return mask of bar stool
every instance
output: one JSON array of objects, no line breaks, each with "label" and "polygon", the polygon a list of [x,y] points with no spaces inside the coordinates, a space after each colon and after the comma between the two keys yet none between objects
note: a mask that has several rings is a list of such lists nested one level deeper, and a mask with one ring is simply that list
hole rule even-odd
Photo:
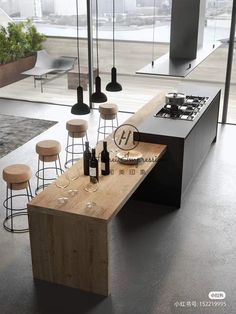
[{"label": "bar stool", "polygon": [[[37,187],[35,191],[36,196],[40,190],[44,190],[45,186],[46,187],[61,174],[64,172],[62,168],[59,154],[61,151],[61,146],[59,142],[55,140],[43,140],[45,141],[41,141],[36,144],[36,152],[38,155],[38,169],[35,175],[37,179]],[[49,163],[54,162],[54,166],[51,166],[45,167],[45,163]],[[52,176],[52,172],[54,172],[56,176]],[[51,181],[47,183],[46,182],[46,181]]]},{"label": "bar stool", "polygon": [[[67,132],[68,130],[67,140],[67,144],[65,149],[66,153],[66,155],[65,168],[69,168],[69,164],[71,163],[73,165],[75,161],[79,159],[78,156],[76,159],[76,156],[83,155],[85,143],[84,145],[84,138],[85,136],[87,142],[88,140],[87,132],[88,126],[88,124],[86,120],[80,119],[73,119],[68,121],[67,120],[66,126]],[[76,144],[75,139],[78,139]],[[69,159],[70,157],[71,155],[71,159]]]},{"label": "bar stool", "polygon": [[[33,198],[30,183],[29,179],[30,181],[32,174],[30,167],[24,164],[15,164],[7,167],[3,169],[3,180],[7,183],[6,188],[6,198],[3,203],[6,210],[6,216],[3,222],[3,226],[7,231],[15,233],[21,233],[26,232],[30,229],[26,228],[16,228],[13,223],[14,218],[21,216],[28,215],[27,207],[20,208],[15,205],[19,203],[19,199],[23,199],[26,198],[28,202]],[[22,193],[13,195],[13,191],[25,190],[26,190],[26,193]]]},{"label": "bar stool", "polygon": [[[118,107],[116,104],[110,103],[105,103],[107,104],[103,104],[99,105],[99,111],[100,113],[98,131],[97,129],[98,134],[97,135],[97,143],[99,140],[100,135],[103,135],[103,140],[105,137],[105,136],[113,132],[118,126],[118,114],[117,116],[118,111]],[[111,121],[110,125],[107,125],[107,121]],[[116,120],[116,124],[114,126],[114,120]]]}]

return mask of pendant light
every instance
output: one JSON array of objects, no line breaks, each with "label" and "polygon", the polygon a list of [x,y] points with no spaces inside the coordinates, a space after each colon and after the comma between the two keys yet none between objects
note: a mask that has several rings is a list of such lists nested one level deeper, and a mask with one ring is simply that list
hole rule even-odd
[{"label": "pendant light", "polygon": [[[214,19],[214,26],[213,41],[212,47],[213,49],[215,48],[216,38],[216,33],[217,21],[218,20]],[[213,4],[215,11],[215,16],[217,16],[217,13],[219,9],[218,1],[217,3],[216,0]]]},{"label": "pendant light", "polygon": [[153,31],[152,46],[152,61],[151,63],[153,68],[154,66],[154,60],[155,50],[154,52],[155,48],[155,31],[156,15],[156,0],[154,0],[153,7]]},{"label": "pendant light", "polygon": [[81,75],[80,58],[79,39],[79,19],[78,0],[76,0],[76,7],[77,25],[77,41],[76,39],[77,45],[77,53],[78,69],[79,85],[77,88],[77,103],[73,105],[71,109],[71,113],[75,115],[84,115],[90,113],[90,109],[88,105],[83,102],[83,89],[81,85]]},{"label": "pendant light", "polygon": [[102,103],[107,101],[107,99],[106,95],[102,92],[101,91],[101,79],[99,75],[99,61],[98,42],[98,0],[96,0],[96,45],[97,63],[97,75],[95,79],[95,91],[91,96],[91,101],[95,103]]},{"label": "pendant light", "polygon": [[117,70],[115,66],[115,0],[113,0],[113,42],[112,40],[113,48],[113,66],[111,70],[111,82],[107,84],[106,89],[107,91],[114,92],[120,91],[122,90],[122,86],[117,81]]}]

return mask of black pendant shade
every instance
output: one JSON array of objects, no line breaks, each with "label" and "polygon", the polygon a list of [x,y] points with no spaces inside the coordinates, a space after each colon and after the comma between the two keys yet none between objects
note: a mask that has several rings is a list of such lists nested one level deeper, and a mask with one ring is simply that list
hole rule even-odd
[{"label": "black pendant shade", "polygon": [[111,72],[111,82],[107,84],[106,89],[108,91],[113,92],[117,92],[122,90],[122,86],[117,81],[117,69],[114,67],[112,67]]},{"label": "black pendant shade", "polygon": [[107,101],[107,96],[102,92],[101,91],[101,80],[100,76],[97,76],[95,79],[95,91],[91,96],[91,101],[95,103],[102,103]]},{"label": "black pendant shade", "polygon": [[78,86],[77,89],[77,103],[73,105],[71,109],[71,113],[75,115],[83,115],[88,114],[90,113],[90,109],[88,105],[83,102],[83,88],[80,86]]},{"label": "black pendant shade", "polygon": [[90,107],[86,104],[83,101],[83,89],[81,85],[80,86],[81,78],[80,58],[79,39],[79,15],[78,8],[79,10],[78,0],[76,0],[76,11],[77,31],[77,35],[76,39],[77,45],[77,52],[78,72],[78,77],[79,83],[77,89],[77,103],[73,105],[71,109],[71,113],[75,115],[82,115],[89,114],[90,112]]},{"label": "black pendant shade", "polygon": [[99,47],[98,40],[99,42],[98,33],[98,0],[96,0],[96,46],[97,64],[97,75],[95,79],[95,92],[91,95],[90,100],[94,103],[102,103],[107,101],[107,97],[101,90],[101,79],[99,75]]},{"label": "black pendant shade", "polygon": [[112,11],[113,9],[113,38],[112,42],[113,50],[113,66],[111,70],[111,82],[107,84],[106,89],[107,91],[112,92],[117,92],[122,90],[122,86],[117,81],[117,70],[115,66],[115,0],[113,0]]}]

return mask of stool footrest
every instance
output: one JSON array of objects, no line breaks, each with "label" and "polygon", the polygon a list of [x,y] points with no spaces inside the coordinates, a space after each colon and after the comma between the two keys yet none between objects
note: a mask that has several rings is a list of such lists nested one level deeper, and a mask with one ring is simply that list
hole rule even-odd
[{"label": "stool footrest", "polygon": [[83,154],[83,151],[79,151],[75,152],[73,148],[74,147],[82,147],[83,149],[84,145],[82,144],[69,144],[71,145],[67,145],[65,148],[65,151],[68,153],[77,155],[75,154]]},{"label": "stool footrest", "polygon": [[28,216],[28,212],[21,212],[23,213],[18,213],[12,214],[8,216],[4,219],[3,224],[4,229],[10,232],[15,233],[24,233],[29,231],[29,228],[25,228],[19,229],[13,228],[13,229],[7,226],[7,222],[10,220],[11,220],[15,217],[24,216]]},{"label": "stool footrest", "polygon": [[44,167],[46,168],[42,168],[38,170],[35,174],[36,178],[46,181],[53,181],[57,179],[56,177],[50,178],[46,178],[41,176],[40,173],[46,170],[51,170],[60,171],[62,175],[63,172],[64,174],[64,170],[62,168],[58,167]]},{"label": "stool footrest", "polygon": [[10,196],[5,199],[3,203],[3,207],[8,210],[12,211],[16,211],[21,212],[19,211],[27,210],[27,207],[21,208],[13,208],[13,209],[11,208],[7,205],[9,200],[19,197],[28,197],[26,198],[30,197],[33,198],[33,196],[29,194],[30,195],[24,194],[18,194],[16,195]]},{"label": "stool footrest", "polygon": [[68,169],[69,169],[69,166],[67,166],[71,163],[73,166],[74,162],[76,162],[82,158],[75,158],[73,159],[67,160],[64,165],[65,168]]}]

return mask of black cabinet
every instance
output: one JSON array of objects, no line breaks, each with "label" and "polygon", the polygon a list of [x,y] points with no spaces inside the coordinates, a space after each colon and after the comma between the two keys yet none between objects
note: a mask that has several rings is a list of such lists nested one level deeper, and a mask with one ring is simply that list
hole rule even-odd
[{"label": "black cabinet", "polygon": [[[161,161],[155,167],[151,173],[150,173],[132,196],[137,199],[172,206],[178,208],[181,206],[181,200],[189,185],[192,181],[208,152],[213,142],[216,142],[218,118],[221,90],[210,90],[206,89],[201,91],[202,95],[197,95],[209,97],[208,101],[197,117],[194,121],[186,121],[158,118],[154,117],[154,112],[143,124],[139,126],[139,141],[163,144],[167,145],[167,152]],[[192,90],[188,94],[189,94],[195,94]]]}]

